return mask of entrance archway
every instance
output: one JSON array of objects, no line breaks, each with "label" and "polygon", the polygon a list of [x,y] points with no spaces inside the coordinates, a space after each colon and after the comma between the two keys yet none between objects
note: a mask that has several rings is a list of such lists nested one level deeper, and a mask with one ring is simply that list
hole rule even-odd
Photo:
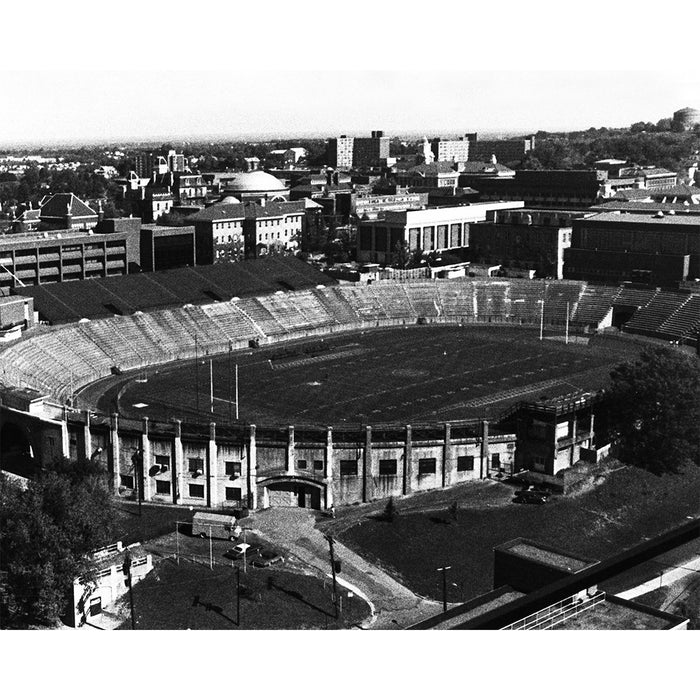
[{"label": "entrance archway", "polygon": [[308,481],[294,480],[281,480],[262,484],[263,490],[262,499],[263,507],[277,507],[304,508],[320,510],[322,498],[322,486]]}]

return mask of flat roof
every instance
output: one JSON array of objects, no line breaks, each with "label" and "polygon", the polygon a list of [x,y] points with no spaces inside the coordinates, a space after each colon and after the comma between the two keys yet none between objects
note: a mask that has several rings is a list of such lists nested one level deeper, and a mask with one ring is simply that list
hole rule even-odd
[{"label": "flat roof", "polygon": [[519,538],[510,542],[497,546],[494,550],[511,552],[526,559],[540,563],[571,573],[576,573],[596,562],[545,546]]},{"label": "flat roof", "polygon": [[[700,226],[700,215],[687,214],[679,215],[672,215],[666,214],[662,217],[657,217],[656,214],[636,212],[616,211],[614,212],[603,212],[590,217],[586,218],[584,222],[629,223],[666,226],[664,225],[695,226]],[[675,207],[680,210],[684,206],[681,204]]]},{"label": "flat roof", "polygon": [[606,596],[604,600],[593,606],[585,609],[555,625],[550,629],[561,630],[661,630],[675,627],[683,622],[683,618],[665,613],[650,607],[632,603],[612,596]]}]

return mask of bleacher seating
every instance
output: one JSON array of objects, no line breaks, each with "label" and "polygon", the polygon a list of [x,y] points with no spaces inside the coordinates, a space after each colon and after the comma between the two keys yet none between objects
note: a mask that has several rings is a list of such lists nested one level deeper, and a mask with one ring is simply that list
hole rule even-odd
[{"label": "bleacher seating", "polygon": [[[700,329],[700,295],[649,289],[603,287],[577,282],[458,278],[450,280],[387,282],[369,285],[344,285],[262,295],[221,302],[182,306],[85,321],[49,329],[41,326],[0,352],[3,369],[3,382],[31,386],[66,399],[74,388],[108,374],[114,365],[127,369],[208,353],[224,352],[229,342],[244,343],[253,338],[276,337],[281,339],[287,334],[363,322],[399,321],[422,318],[448,318],[478,322],[539,323],[544,300],[544,323],[561,324],[565,317],[567,302],[572,322],[595,327],[609,314],[614,304],[639,307],[624,330],[673,339],[691,339]],[[73,289],[64,299],[76,304]]]},{"label": "bleacher seating", "polygon": [[637,310],[625,325],[625,330],[648,335],[658,335],[664,323],[676,312],[680,309],[687,300],[687,295],[674,292],[658,291],[648,304]]},{"label": "bleacher seating", "polygon": [[693,294],[688,296],[682,305],[676,310],[671,315],[659,328],[659,333],[664,337],[682,339],[695,339],[700,331],[700,294]]},{"label": "bleacher seating", "polygon": [[613,302],[619,291],[619,287],[606,287],[585,285],[581,295],[573,317],[573,322],[586,326],[596,328],[603,322],[605,318],[611,310]]}]

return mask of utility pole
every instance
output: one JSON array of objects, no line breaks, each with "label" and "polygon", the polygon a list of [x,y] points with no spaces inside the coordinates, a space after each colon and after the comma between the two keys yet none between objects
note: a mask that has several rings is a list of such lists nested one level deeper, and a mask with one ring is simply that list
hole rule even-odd
[{"label": "utility pole", "polygon": [[329,535],[324,535],[329,544],[329,548],[333,586],[333,598],[335,618],[338,619],[338,598],[337,591],[336,570],[334,552],[334,541],[333,537]]},{"label": "utility pole", "polygon": [[451,569],[451,566],[447,566],[445,567],[441,567],[436,570],[442,572],[442,578],[443,600],[443,612],[447,612],[447,585],[446,572]]},{"label": "utility pole", "polygon": [[568,346],[569,334],[569,312],[570,302],[567,301],[566,310],[566,321],[565,340],[565,344],[567,344]]},{"label": "utility pole", "polygon": [[133,593],[131,569],[132,565],[132,553],[127,549],[125,554],[123,566],[123,571],[127,577],[127,585],[129,589],[130,612],[131,616],[131,627],[133,631],[135,628],[135,619],[134,606]]},{"label": "utility pole", "polygon": [[209,527],[209,550],[210,566],[210,570],[213,570],[213,552],[212,550],[213,546],[212,533],[211,524]]}]

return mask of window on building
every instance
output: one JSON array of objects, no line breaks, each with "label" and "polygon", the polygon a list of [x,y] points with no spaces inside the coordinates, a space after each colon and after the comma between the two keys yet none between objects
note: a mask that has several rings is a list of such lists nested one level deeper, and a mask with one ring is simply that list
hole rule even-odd
[{"label": "window on building", "polygon": [[225,499],[228,501],[241,501],[242,495],[241,488],[235,487],[226,487],[225,492]]},{"label": "window on building", "polygon": [[204,498],[204,484],[189,484],[189,496],[193,498]]},{"label": "window on building", "polygon": [[156,483],[156,494],[169,495],[171,492],[171,485],[169,481],[157,480]]},{"label": "window on building", "polygon": [[303,460],[301,459],[297,461],[297,467],[299,470],[303,470],[307,469],[307,460]]},{"label": "window on building", "polygon": [[471,455],[465,455],[463,456],[458,456],[457,461],[457,471],[473,471],[475,458]]},{"label": "window on building", "polygon": [[323,460],[314,460],[313,465],[313,469],[316,471],[323,471],[324,467],[324,465]]},{"label": "window on building", "polygon": [[239,461],[225,461],[225,475],[230,476],[237,477],[241,475],[241,471],[242,463]]},{"label": "window on building", "polygon": [[120,485],[126,488],[130,488],[130,489],[134,487],[134,480],[133,476],[129,476],[123,475],[120,478]]},{"label": "window on building", "polygon": [[379,460],[379,475],[397,475],[397,460],[392,459]]},{"label": "window on building", "polygon": [[340,460],[340,472],[341,476],[356,476],[358,471],[357,464],[357,460]]},{"label": "window on building", "polygon": [[204,471],[204,462],[203,458],[189,458],[188,463],[189,471],[194,473],[197,472],[202,475]]},{"label": "window on building", "polygon": [[159,468],[160,472],[166,471],[170,468],[171,464],[171,459],[170,455],[156,454],[154,457],[154,462]]},{"label": "window on building", "polygon": [[419,460],[419,474],[436,474],[436,458],[425,458]]}]

